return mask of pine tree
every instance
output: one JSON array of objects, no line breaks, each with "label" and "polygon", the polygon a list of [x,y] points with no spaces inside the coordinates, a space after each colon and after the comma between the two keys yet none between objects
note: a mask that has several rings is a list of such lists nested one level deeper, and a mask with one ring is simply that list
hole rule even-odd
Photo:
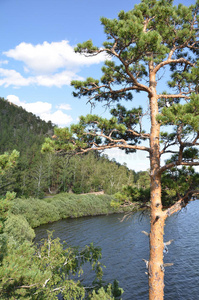
[{"label": "pine tree", "polygon": [[[148,153],[150,161],[151,196],[151,230],[149,235],[150,245],[150,257],[147,263],[149,283],[149,299],[164,299],[164,266],[163,258],[164,242],[163,237],[166,218],[181,209],[197,191],[187,188],[183,192],[178,194],[175,203],[167,209],[163,208],[161,196],[161,175],[180,166],[190,167],[199,165],[199,154],[198,150],[199,140],[199,96],[198,92],[199,72],[199,62],[198,58],[199,50],[199,36],[198,21],[199,1],[194,5],[187,7],[181,4],[174,6],[172,0],[143,0],[129,12],[120,11],[117,19],[100,18],[106,35],[106,40],[100,48],[94,46],[91,40],[77,45],[75,51],[88,56],[96,55],[105,52],[109,57],[102,69],[103,75],[100,80],[89,78],[82,82],[73,80],[71,85],[75,88],[74,97],[86,97],[91,104],[98,102],[106,101],[107,105],[113,105],[122,100],[133,100],[133,91],[142,92],[149,104],[150,126],[150,131],[143,131],[141,120],[146,112],[140,107],[129,110],[119,104],[111,110],[112,118],[108,120],[94,115],[90,115],[80,118],[79,124],[63,129],[57,129],[53,140],[47,140],[42,150],[54,149],[63,153],[67,151],[87,152],[93,150],[100,150],[114,148],[120,148],[127,152],[144,151]],[[159,91],[165,83],[162,71],[171,79],[168,83],[169,91]],[[163,154],[173,154],[170,160],[161,165]]]}]

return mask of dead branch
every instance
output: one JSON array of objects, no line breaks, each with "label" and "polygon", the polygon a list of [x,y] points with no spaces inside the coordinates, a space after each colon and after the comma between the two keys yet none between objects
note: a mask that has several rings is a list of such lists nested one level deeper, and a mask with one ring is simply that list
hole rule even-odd
[{"label": "dead branch", "polygon": [[165,217],[170,216],[175,213],[179,211],[188,204],[190,199],[192,195],[196,195],[199,194],[199,190],[192,190],[188,192],[187,192],[185,196],[184,196],[180,199],[173,205],[169,208],[164,211]]},{"label": "dead branch", "polygon": [[145,231],[141,231],[142,233],[149,237],[150,234]]}]

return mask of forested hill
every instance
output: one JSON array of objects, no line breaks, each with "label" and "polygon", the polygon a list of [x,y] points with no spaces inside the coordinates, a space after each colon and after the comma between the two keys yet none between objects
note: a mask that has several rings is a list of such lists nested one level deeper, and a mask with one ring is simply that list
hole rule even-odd
[{"label": "forested hill", "polygon": [[41,146],[46,136],[52,136],[53,132],[53,124],[50,122],[47,123],[31,113],[29,113],[22,108],[10,103],[2,98],[0,98],[0,155],[6,151],[10,152],[15,149],[21,153],[16,167],[14,171],[7,172],[5,176],[0,178],[0,194],[4,194],[8,190],[17,192],[17,196],[34,197],[43,197],[50,194],[56,194],[62,192],[84,193],[95,192],[103,190],[106,194],[113,194],[119,191],[123,185],[128,184],[140,188],[149,186],[149,176],[147,172],[142,172],[136,173],[132,170],[129,170],[125,165],[121,165],[114,161],[110,161],[107,156],[95,152],[70,158],[56,155],[51,153],[41,154]]},{"label": "forested hill", "polygon": [[43,143],[44,139],[44,136],[48,135],[52,135],[53,131],[53,126],[50,121],[47,123],[38,117],[33,114],[28,112],[23,108],[9,102],[3,98],[0,98],[0,153],[14,149],[19,150],[17,151],[23,152],[31,148],[36,144],[37,146]]}]

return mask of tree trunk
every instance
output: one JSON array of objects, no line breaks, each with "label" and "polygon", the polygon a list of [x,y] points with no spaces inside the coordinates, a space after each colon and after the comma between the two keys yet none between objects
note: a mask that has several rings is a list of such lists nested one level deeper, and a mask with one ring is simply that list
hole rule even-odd
[{"label": "tree trunk", "polygon": [[151,93],[149,96],[150,105],[151,121],[151,125],[150,146],[151,150],[150,154],[151,180],[151,220],[150,243],[150,257],[148,267],[149,289],[149,300],[162,300],[164,297],[164,280],[163,257],[163,253],[164,245],[163,238],[164,232],[165,216],[162,211],[161,194],[161,174],[159,173],[160,167],[160,147],[159,142],[160,126],[156,119],[158,113],[158,98],[156,90],[156,80],[155,75],[153,72],[153,62],[149,63],[150,83],[150,87]]},{"label": "tree trunk", "polygon": [[164,278],[163,257],[164,243],[163,239],[164,231],[165,220],[165,216],[162,211],[161,199],[160,195],[161,191],[160,185],[161,179],[160,181],[160,176],[154,176],[157,178],[152,178],[151,183],[151,220],[150,243],[150,256],[148,268],[149,284],[149,300],[162,300],[164,297]]}]

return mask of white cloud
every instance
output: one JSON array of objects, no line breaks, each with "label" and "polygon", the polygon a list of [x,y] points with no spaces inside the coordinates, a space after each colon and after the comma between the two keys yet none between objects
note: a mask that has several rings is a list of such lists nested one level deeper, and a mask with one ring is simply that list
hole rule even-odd
[{"label": "white cloud", "polygon": [[73,121],[71,120],[73,120],[71,116],[64,113],[60,110],[55,111],[57,112],[51,113],[42,113],[40,117],[44,120],[48,122],[49,120],[53,123],[57,125],[62,127],[67,125]]},{"label": "white cloud", "polygon": [[57,105],[56,108],[63,110],[71,110],[72,109],[70,105],[71,104],[59,104],[61,105]]},{"label": "white cloud", "polygon": [[12,95],[8,95],[7,98],[8,101],[22,107],[29,112],[31,112],[36,115],[40,117],[41,119],[46,121],[50,121],[55,124],[62,127],[62,126],[66,126],[70,123],[72,122],[72,117],[62,112],[60,109],[54,112],[52,112],[52,104],[51,104],[47,102],[43,102],[39,101],[31,103],[27,103],[20,100],[18,96]]},{"label": "white cloud", "polygon": [[3,79],[0,79],[0,86],[3,85],[6,87],[12,85],[16,87],[25,86],[27,86],[35,82],[35,80],[33,77],[25,78],[19,73],[17,71],[13,70],[11,70],[0,68],[0,77]]},{"label": "white cloud", "polygon": [[22,107],[29,112],[31,112],[39,116],[44,113],[50,113],[50,112],[52,108],[52,104],[51,104],[47,102],[43,102],[39,101],[32,103],[27,103],[20,100],[19,97],[18,97],[14,95],[8,95],[7,98],[8,101],[13,103],[17,105]]},{"label": "white cloud", "polygon": [[69,41],[64,40],[60,42],[55,42],[49,43],[45,41],[43,44],[31,45],[33,44],[23,42],[19,44],[15,49],[11,49],[3,53],[5,55],[16,60],[21,61],[25,64],[26,70],[29,69],[33,71],[37,74],[47,74],[52,73],[64,68],[68,70],[73,70],[85,65],[89,65],[99,63],[104,61],[107,57],[102,53],[96,56],[88,57],[75,53],[73,47],[69,45]]},{"label": "white cloud", "polygon": [[56,86],[60,88],[64,85],[70,85],[71,80],[75,79],[76,80],[83,80],[83,77],[77,76],[74,72],[70,71],[64,71],[59,73],[46,75],[39,75],[35,77],[35,83],[40,86],[44,86],[49,87]]},{"label": "white cloud", "polygon": [[53,74],[47,75],[39,75],[34,77],[32,76],[26,78],[24,77],[19,73],[14,70],[11,70],[0,68],[0,77],[2,77],[2,79],[0,79],[0,86],[3,86],[8,87],[12,85],[12,86],[17,87],[33,85],[43,86],[50,87],[55,86],[60,88],[65,85],[70,85],[71,80],[83,80],[83,77],[77,76],[74,72],[70,71],[64,71],[60,73]]},{"label": "white cloud", "polygon": [[21,106],[21,102],[22,103],[19,99],[20,98],[14,95],[8,95],[6,98],[8,101],[19,106]]},{"label": "white cloud", "polygon": [[[77,75],[78,72],[82,67],[100,63],[109,58],[104,52],[96,56],[88,57],[74,52],[74,49],[66,39],[62,41],[49,43],[45,41],[41,44],[33,45],[29,43],[22,42],[13,49],[3,52],[7,57],[23,63],[24,75],[13,69],[6,69],[0,68],[0,86],[6,86],[4,87],[12,86],[17,87],[33,85],[52,87],[52,86],[61,87],[65,85],[70,85],[71,80],[84,80],[84,78]],[[8,63],[8,60],[0,61],[0,65]]]},{"label": "white cloud", "polygon": [[45,113],[50,113],[50,112],[52,108],[52,104],[48,103],[49,102],[44,102],[38,101],[34,103],[24,103],[23,106],[28,112],[32,112],[32,113],[40,116]]}]

